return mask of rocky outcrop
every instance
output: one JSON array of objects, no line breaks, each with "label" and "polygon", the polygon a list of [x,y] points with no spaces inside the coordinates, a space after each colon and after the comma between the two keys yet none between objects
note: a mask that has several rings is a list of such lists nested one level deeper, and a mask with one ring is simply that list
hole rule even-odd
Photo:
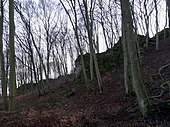
[{"label": "rocky outcrop", "polygon": [[[37,91],[38,84],[41,90],[43,86],[45,89],[49,89],[47,87],[46,80],[41,80],[37,83],[39,84],[33,83],[31,83],[23,84],[17,88],[17,93],[18,95],[23,94],[30,93],[28,92],[33,92]],[[57,87],[67,86],[65,85],[69,82],[73,82],[74,80],[74,75],[72,74],[65,76],[60,76],[56,79],[49,79],[48,82],[51,87],[51,89],[53,89]],[[44,86],[43,84],[44,82]]]},{"label": "rocky outcrop", "polygon": [[[164,38],[168,38],[170,34],[170,28],[166,28],[164,29],[159,32],[158,31],[159,36],[159,40],[163,40]],[[156,36],[158,34],[155,34],[155,36],[152,37],[152,40],[156,41]]]},{"label": "rocky outcrop", "polygon": [[[123,52],[121,40],[121,36],[120,38],[116,44],[115,44],[113,48],[109,49],[106,51],[102,53],[96,54],[99,66],[100,72],[102,73],[106,71],[110,70],[116,67],[119,67],[123,65]],[[75,77],[76,82],[82,82],[83,80],[83,74],[80,60],[80,56],[76,59],[75,63],[75,67],[74,71]],[[85,66],[88,78],[89,76],[90,78],[90,54],[88,53],[84,55]],[[144,48],[146,37],[142,35],[138,35],[138,39],[139,45],[141,49],[141,53],[144,54],[145,52],[145,48]],[[149,38],[150,43],[155,41],[154,38]]]},{"label": "rocky outcrop", "polygon": [[[123,54],[122,45],[120,41],[117,43],[116,43],[114,47],[110,49],[109,49],[105,52],[96,54],[99,66],[100,71],[101,73],[109,70],[113,68],[113,67],[117,67],[122,65],[123,61]],[[81,59],[80,56],[76,59],[75,63],[75,67],[74,71],[75,77],[76,82],[82,82],[83,80],[82,74],[83,75],[80,59]],[[88,78],[89,76],[90,78],[90,54],[88,53],[84,55],[85,66]]]}]

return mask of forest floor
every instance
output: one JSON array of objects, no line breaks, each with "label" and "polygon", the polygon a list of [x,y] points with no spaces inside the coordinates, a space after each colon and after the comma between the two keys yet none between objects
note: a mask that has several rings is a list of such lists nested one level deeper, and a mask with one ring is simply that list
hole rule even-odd
[{"label": "forest floor", "polygon": [[[97,84],[93,84],[93,90],[90,92],[86,92],[83,84],[76,84],[73,82],[68,82],[62,85],[58,86],[54,84],[55,88],[51,93],[40,97],[35,93],[32,94],[30,93],[23,95],[17,96],[17,111],[13,112],[8,112],[0,111],[0,127],[170,127],[170,107],[168,101],[170,96],[168,82],[163,85],[162,89],[166,88],[165,89],[165,93],[159,97],[161,90],[161,85],[165,82],[170,80],[170,66],[166,66],[170,63],[170,40],[167,39],[166,42],[160,41],[160,49],[157,53],[155,50],[155,45],[150,45],[149,51],[142,59],[142,64],[141,68],[142,78],[149,94],[152,106],[152,110],[151,114],[147,118],[143,118],[139,112],[137,103],[135,95],[129,96],[125,96],[125,89],[123,83],[123,67],[111,70],[102,74],[102,78],[104,86],[104,93],[100,94]],[[161,77],[157,72],[162,66],[166,67],[160,71]]]}]

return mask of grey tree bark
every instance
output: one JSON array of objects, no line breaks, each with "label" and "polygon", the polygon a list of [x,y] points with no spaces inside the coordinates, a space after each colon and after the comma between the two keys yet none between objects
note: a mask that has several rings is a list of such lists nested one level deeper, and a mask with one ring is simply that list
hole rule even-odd
[{"label": "grey tree bark", "polygon": [[144,13],[145,17],[146,31],[146,49],[148,49],[149,45],[149,17],[147,9],[147,0],[144,0],[144,5],[145,15]]},{"label": "grey tree bark", "polygon": [[12,111],[16,109],[16,78],[15,63],[16,65],[15,57],[15,53],[14,38],[15,29],[14,22],[14,0],[9,0],[9,36],[10,56],[9,58],[10,62],[10,69],[9,82],[10,90],[9,105],[9,110]]},{"label": "grey tree bark", "polygon": [[133,29],[133,25],[132,16],[130,9],[130,4],[129,0],[120,0],[121,2],[122,19],[122,23],[123,29],[122,27],[123,36],[125,36],[127,43],[127,49],[130,62],[130,70],[132,78],[132,82],[133,88],[136,94],[138,102],[139,108],[143,116],[147,116],[150,111],[150,104],[148,96],[142,80],[141,77],[140,73],[139,62],[137,56],[136,46],[135,39],[135,34]]},{"label": "grey tree bark", "polygon": [[3,51],[3,25],[4,13],[4,9],[3,5],[4,1],[2,0],[0,2],[1,11],[0,14],[1,12],[0,17],[0,58],[1,72],[1,77],[2,91],[3,101],[4,107],[3,105],[4,110],[8,110],[7,94],[7,85],[6,81],[5,68],[4,54]]},{"label": "grey tree bark", "polygon": [[129,71],[129,64],[128,53],[127,49],[128,51],[127,46],[127,42],[125,36],[123,36],[121,41],[122,41],[123,50],[124,62],[124,83],[126,95],[130,94],[129,93],[129,83],[128,85],[129,79],[129,75],[130,77],[129,73],[130,69]]},{"label": "grey tree bark", "polygon": [[168,0],[166,0],[166,2],[168,9],[168,17],[169,29],[170,27],[170,1]]},{"label": "grey tree bark", "polygon": [[132,16],[134,23],[135,39],[136,45],[138,60],[139,60],[139,64],[142,65],[141,56],[139,44],[138,39],[137,30],[138,32],[137,23],[137,19],[135,18],[135,14],[134,10],[135,12],[134,7],[135,5],[134,0],[132,2],[131,8]]}]

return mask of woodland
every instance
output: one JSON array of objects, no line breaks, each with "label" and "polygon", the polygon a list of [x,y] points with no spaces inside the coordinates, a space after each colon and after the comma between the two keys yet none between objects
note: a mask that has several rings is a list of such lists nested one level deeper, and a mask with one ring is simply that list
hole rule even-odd
[{"label": "woodland", "polygon": [[0,127],[170,127],[170,25],[170,0],[0,0],[0,84],[1,88],[0,93]]}]

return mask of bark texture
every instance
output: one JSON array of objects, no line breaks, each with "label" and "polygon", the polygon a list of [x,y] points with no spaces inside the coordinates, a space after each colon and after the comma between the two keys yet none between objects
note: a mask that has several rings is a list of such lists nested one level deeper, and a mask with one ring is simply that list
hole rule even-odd
[{"label": "bark texture", "polygon": [[7,94],[7,85],[6,81],[5,68],[4,54],[3,51],[3,19],[4,15],[3,10],[3,0],[0,1],[1,2],[0,4],[1,8],[0,23],[0,58],[1,72],[1,79],[2,89],[3,103],[4,104],[3,107],[4,110],[8,110]]},{"label": "bark texture", "polygon": [[15,57],[14,39],[15,28],[14,23],[14,0],[9,0],[9,27],[10,31],[9,32],[10,36],[9,34],[10,38],[9,36],[10,50],[10,58],[9,56],[10,62],[10,75],[9,79],[10,91],[9,110],[11,111],[15,110],[16,106],[16,79],[15,64],[16,64]]},{"label": "bark texture", "polygon": [[139,63],[137,55],[135,39],[135,33],[133,29],[132,13],[131,15],[131,13],[129,0],[121,0],[121,4],[122,16],[123,35],[127,44],[128,57],[130,62],[131,75],[133,88],[136,94],[138,102],[139,107],[141,112],[143,116],[146,116],[150,111],[150,104],[148,96],[142,80],[141,77],[140,72]]}]

